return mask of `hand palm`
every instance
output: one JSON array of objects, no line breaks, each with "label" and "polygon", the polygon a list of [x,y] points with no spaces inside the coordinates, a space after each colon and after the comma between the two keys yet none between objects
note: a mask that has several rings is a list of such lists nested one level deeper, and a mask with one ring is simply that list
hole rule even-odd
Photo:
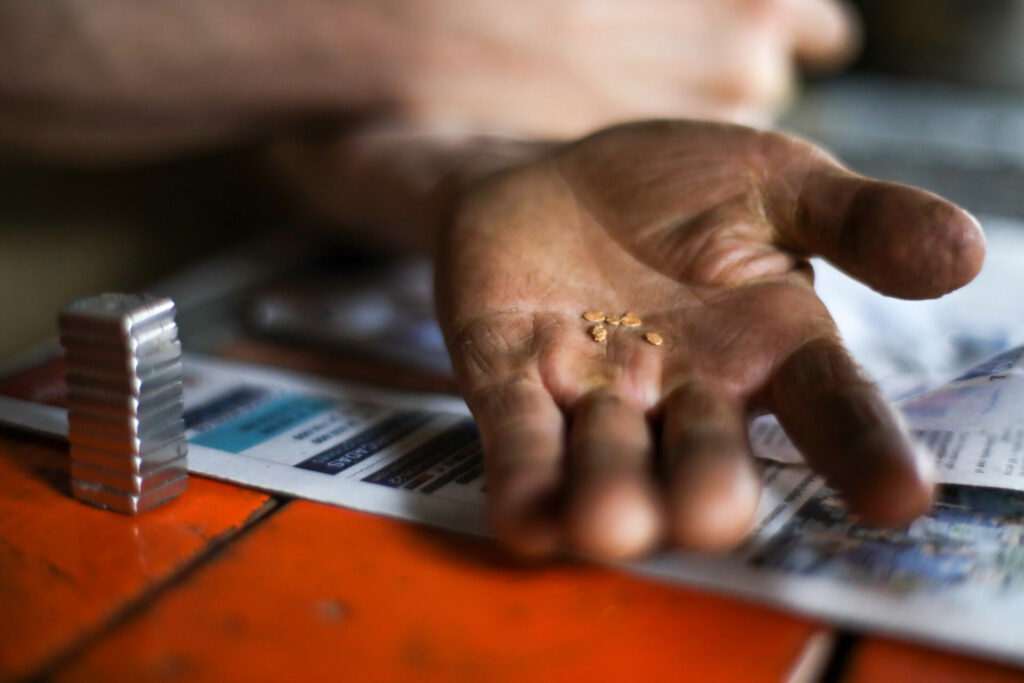
[{"label": "hand palm", "polygon": [[[757,501],[758,482],[745,439],[745,415],[754,403],[772,408],[814,465],[825,471],[859,509],[880,521],[899,521],[922,510],[931,487],[899,422],[839,345],[834,325],[812,289],[805,253],[818,250],[876,286],[909,296],[934,295],[968,280],[978,256],[973,226],[956,209],[927,194],[874,182],[874,201],[865,203],[862,180],[846,172],[811,147],[785,137],[712,124],[653,123],[613,129],[566,148],[550,158],[490,180],[460,209],[440,261],[439,304],[460,383],[479,422],[487,451],[493,522],[505,540],[524,551],[545,552],[563,539],[584,550],[611,557],[641,552],[667,533],[682,545],[713,547],[736,542],[747,527]],[[891,273],[891,259],[905,259],[905,249],[885,231],[866,229],[856,221],[880,221],[875,204],[902,218],[909,208],[940,226],[944,241],[931,247],[953,262],[942,282],[929,273]],[[582,312],[640,313],[643,327],[608,326],[607,342],[594,341]],[[831,454],[826,445],[855,433],[862,433],[852,470],[848,453]],[[656,331],[666,340],[660,348],[644,340],[643,332]],[[864,265],[858,252],[870,246],[875,263]]]}]

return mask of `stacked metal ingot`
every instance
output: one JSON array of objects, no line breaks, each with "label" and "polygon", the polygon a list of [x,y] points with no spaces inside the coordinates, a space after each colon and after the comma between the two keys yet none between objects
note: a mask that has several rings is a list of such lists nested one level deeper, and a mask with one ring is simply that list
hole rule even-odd
[{"label": "stacked metal ingot", "polygon": [[104,294],[69,304],[59,315],[60,335],[67,365],[68,407],[72,486],[75,497],[94,505],[131,514],[142,512],[180,495],[187,487],[187,442],[184,435],[181,349],[174,317],[173,300],[140,295]]}]

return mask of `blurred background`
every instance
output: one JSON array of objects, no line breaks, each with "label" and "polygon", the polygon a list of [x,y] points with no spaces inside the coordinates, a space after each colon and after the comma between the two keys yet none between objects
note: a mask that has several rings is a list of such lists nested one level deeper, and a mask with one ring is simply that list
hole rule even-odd
[{"label": "blurred background", "polygon": [[854,67],[839,77],[811,84],[783,119],[782,127],[799,132],[833,150],[849,165],[866,174],[923,186],[953,199],[976,214],[1024,218],[1024,192],[1020,191],[1024,164],[1024,3],[1014,0],[859,0],[857,4],[865,26],[864,50]]},{"label": "blurred background", "polygon": [[[1017,0],[860,0],[855,3],[864,20],[864,49],[858,60],[840,75],[807,81],[777,125],[823,144],[856,170],[875,176],[924,186],[957,201],[978,215],[1024,220],[1024,43],[1024,3]],[[261,233],[293,230],[278,201],[251,171],[250,150],[238,148],[172,162],[101,170],[0,160],[0,361],[53,334],[55,312],[72,298],[104,290],[136,290],[206,254]]]}]

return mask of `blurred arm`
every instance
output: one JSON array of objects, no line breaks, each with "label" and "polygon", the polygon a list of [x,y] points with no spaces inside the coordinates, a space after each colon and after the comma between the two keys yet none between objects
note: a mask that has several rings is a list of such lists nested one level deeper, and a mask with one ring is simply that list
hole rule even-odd
[{"label": "blurred arm", "polygon": [[231,143],[286,121],[328,115],[358,116],[385,107],[395,54],[403,45],[374,3],[309,0],[236,2],[231,0],[178,0],[166,3],[137,0],[7,0],[0,7],[0,146],[9,152],[93,163],[127,160]]}]

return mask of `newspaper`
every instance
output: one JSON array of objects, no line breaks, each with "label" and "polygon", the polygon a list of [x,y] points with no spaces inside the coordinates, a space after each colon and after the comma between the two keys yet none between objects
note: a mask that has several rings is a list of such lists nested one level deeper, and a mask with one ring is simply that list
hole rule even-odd
[{"label": "newspaper", "polygon": [[[858,524],[847,515],[839,498],[813,473],[801,466],[769,462],[764,469],[764,491],[750,540],[736,552],[721,557],[669,552],[645,561],[622,565],[628,570],[732,592],[806,614],[1024,663],[1024,484],[1018,469],[997,479],[1002,469],[991,468],[987,480],[1009,490],[949,486],[929,513],[902,530],[886,531]],[[273,491],[476,534],[486,534],[481,450],[474,425],[461,401],[445,397],[403,396],[217,360],[191,357],[186,365],[186,412],[192,471]],[[1021,391],[1024,376],[1015,372],[997,384]],[[950,391],[966,386],[989,390],[967,378],[951,385]],[[1000,440],[1005,432],[993,419],[988,435]],[[1018,438],[1013,447],[1018,463],[1021,443]]]},{"label": "newspaper", "polygon": [[[1018,347],[985,362],[940,387],[896,402],[915,435],[935,454],[938,481],[943,483],[1001,488],[1024,491],[1024,347]],[[754,421],[749,431],[754,453],[760,457],[788,463],[801,463],[802,459],[773,416],[763,416]]]}]

